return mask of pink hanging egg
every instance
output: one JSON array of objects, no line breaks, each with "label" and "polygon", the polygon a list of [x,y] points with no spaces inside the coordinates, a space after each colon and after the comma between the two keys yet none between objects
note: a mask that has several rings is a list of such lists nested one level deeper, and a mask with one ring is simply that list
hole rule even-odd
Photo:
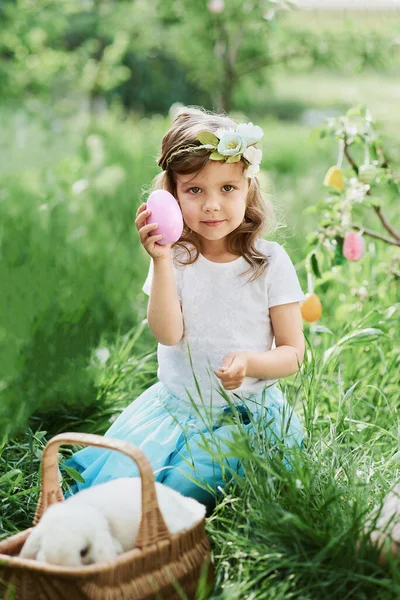
[{"label": "pink hanging egg", "polygon": [[146,205],[151,212],[150,216],[146,220],[146,224],[158,223],[157,229],[151,231],[151,235],[162,235],[163,237],[155,242],[161,245],[165,245],[174,243],[181,237],[183,229],[183,219],[181,210],[177,201],[171,193],[166,190],[159,189],[152,192],[148,198]]},{"label": "pink hanging egg", "polygon": [[348,231],[345,236],[343,246],[343,254],[345,258],[351,261],[357,261],[363,256],[365,249],[365,244],[362,235],[358,234],[353,231]]},{"label": "pink hanging egg", "polygon": [[209,0],[208,4],[207,5],[209,11],[216,14],[223,12],[224,8],[224,0]]}]

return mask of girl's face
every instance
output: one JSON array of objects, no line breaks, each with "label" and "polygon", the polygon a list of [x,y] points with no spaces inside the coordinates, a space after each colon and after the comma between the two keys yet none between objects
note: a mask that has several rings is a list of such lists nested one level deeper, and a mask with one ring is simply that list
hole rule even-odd
[{"label": "girl's face", "polygon": [[[222,163],[218,161],[209,160],[206,166],[197,174],[176,174],[177,190],[177,198],[180,205],[184,221],[188,227],[198,234],[203,252],[216,255],[221,254],[227,251],[226,236],[242,223],[246,207],[246,198],[249,186],[250,180],[243,175],[241,162],[235,163]],[[208,226],[203,222],[213,220],[224,221],[217,226]]]}]

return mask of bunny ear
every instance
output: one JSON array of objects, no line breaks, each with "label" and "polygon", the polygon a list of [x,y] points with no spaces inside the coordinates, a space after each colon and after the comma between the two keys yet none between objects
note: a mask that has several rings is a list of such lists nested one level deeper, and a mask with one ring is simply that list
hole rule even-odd
[{"label": "bunny ear", "polygon": [[107,529],[97,530],[94,534],[92,545],[92,555],[94,562],[100,562],[115,559],[119,553],[123,552],[123,549],[119,541],[112,536],[108,528]]},{"label": "bunny ear", "polygon": [[42,534],[38,524],[33,530],[25,542],[23,547],[20,553],[20,557],[25,558],[32,559],[36,559],[38,553],[40,549]]}]

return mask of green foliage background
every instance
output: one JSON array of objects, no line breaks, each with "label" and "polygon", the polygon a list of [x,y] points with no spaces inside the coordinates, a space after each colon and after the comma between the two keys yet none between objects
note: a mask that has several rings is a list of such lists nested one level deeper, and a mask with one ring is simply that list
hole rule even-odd
[{"label": "green foliage background", "polygon": [[[350,100],[336,88],[353,80],[353,71],[366,70],[359,80],[367,82],[378,66],[387,70],[386,83],[396,72],[396,48],[393,19],[381,13],[378,19],[358,18],[279,11],[266,18],[266,9],[275,8],[271,3],[230,2],[221,14],[210,13],[205,0],[194,4],[186,0],[170,1],[72,2],[9,0],[0,4],[0,80],[3,93],[0,119],[2,132],[0,178],[1,248],[0,270],[3,287],[0,332],[0,430],[23,428],[27,418],[40,408],[81,407],[95,402],[96,389],[90,365],[101,338],[107,344],[145,318],[145,299],[140,290],[148,260],[139,244],[134,225],[135,213],[156,170],[155,160],[160,141],[169,124],[168,110],[172,102],[186,102],[212,108],[232,106],[232,115],[239,120],[256,120],[264,129],[263,185],[275,202],[281,228],[275,234],[276,239],[289,242],[305,289],[304,240],[315,224],[317,217],[302,209],[317,200],[326,168],[336,159],[334,140],[310,143],[306,115],[312,111],[344,111]],[[326,78],[327,68],[334,72],[323,89],[332,93],[318,96],[316,82]],[[328,278],[317,283],[326,294],[331,286]],[[379,117],[380,103],[368,94]],[[396,161],[399,152],[387,136]],[[347,265],[356,272],[360,265]]]},{"label": "green foliage background", "polygon": [[[400,147],[395,134],[399,122],[397,82],[399,73],[394,15],[280,14],[268,22],[252,2],[232,1],[225,15],[211,15],[204,0],[94,2],[6,0],[0,4],[0,281],[0,484],[2,537],[31,525],[40,487],[40,461],[46,440],[61,431],[78,430],[104,434],[114,416],[157,380],[156,343],[145,321],[147,298],[141,290],[150,263],[134,228],[135,215],[158,168],[155,160],[162,137],[169,125],[171,104],[179,102],[229,110],[238,121],[253,121],[264,129],[261,183],[276,207],[279,227],[271,238],[285,245],[294,262],[304,291],[308,290],[305,268],[308,235],[316,228],[319,215],[311,210],[327,196],[322,184],[327,168],[337,162],[337,142],[331,138],[310,141],[311,130],[329,114],[343,114],[349,107],[365,100],[384,131],[384,144],[394,170],[399,173]],[[283,392],[300,413],[306,431],[307,451],[290,474],[278,463],[258,462],[243,445],[242,453],[252,458],[244,487],[227,497],[207,527],[214,546],[221,594],[212,597],[303,598],[397,598],[399,594],[398,569],[383,573],[371,552],[359,553],[354,545],[366,513],[398,479],[398,449],[400,261],[398,248],[368,238],[366,255],[358,263],[339,261],[314,282],[323,304],[323,316],[317,324],[304,326],[309,349],[302,373],[282,381]],[[384,189],[380,200],[391,223],[399,223],[398,197]],[[371,212],[365,216],[364,225],[385,234]],[[241,35],[232,69],[227,58]]]}]

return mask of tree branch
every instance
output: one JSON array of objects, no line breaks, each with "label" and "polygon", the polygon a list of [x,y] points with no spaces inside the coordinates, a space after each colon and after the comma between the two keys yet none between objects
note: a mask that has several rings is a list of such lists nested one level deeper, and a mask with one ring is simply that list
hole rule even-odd
[{"label": "tree branch", "polygon": [[345,133],[344,138],[344,143],[345,141],[344,149],[344,153],[348,161],[352,167],[358,177],[359,168],[358,167],[352,158],[349,153],[347,142],[347,137]]},{"label": "tree branch", "polygon": [[[383,213],[379,205],[373,205],[372,207],[382,223],[384,227],[396,241],[396,242],[400,242],[400,234],[391,226],[386,218]],[[347,137],[345,133],[344,138],[345,143],[344,148],[344,152],[346,157],[356,174],[358,176],[359,169],[349,153],[347,142]],[[388,238],[381,237],[378,238],[388,242]],[[365,195],[371,195],[371,189],[369,189]],[[371,237],[379,237],[379,234],[376,234]],[[395,245],[400,245],[400,243],[395,243]],[[392,241],[389,243],[393,243]]]},{"label": "tree branch", "polygon": [[239,63],[236,72],[239,77],[262,68],[267,67],[281,63],[293,58],[300,57],[308,56],[310,54],[301,50],[297,50],[294,52],[287,52],[277,57],[273,58],[264,57],[258,61],[253,60],[243,63]]},{"label": "tree branch", "polygon": [[399,246],[400,248],[400,240],[395,241],[390,238],[383,236],[376,232],[371,230],[366,229],[362,226],[355,224],[350,225],[355,229],[363,231],[363,233],[369,236],[374,238],[379,239],[387,243],[392,245]]},{"label": "tree branch", "polygon": [[372,205],[375,211],[382,223],[385,228],[396,240],[399,244],[400,246],[400,236],[396,231],[388,222],[383,214],[381,210],[381,207],[376,205]]}]

